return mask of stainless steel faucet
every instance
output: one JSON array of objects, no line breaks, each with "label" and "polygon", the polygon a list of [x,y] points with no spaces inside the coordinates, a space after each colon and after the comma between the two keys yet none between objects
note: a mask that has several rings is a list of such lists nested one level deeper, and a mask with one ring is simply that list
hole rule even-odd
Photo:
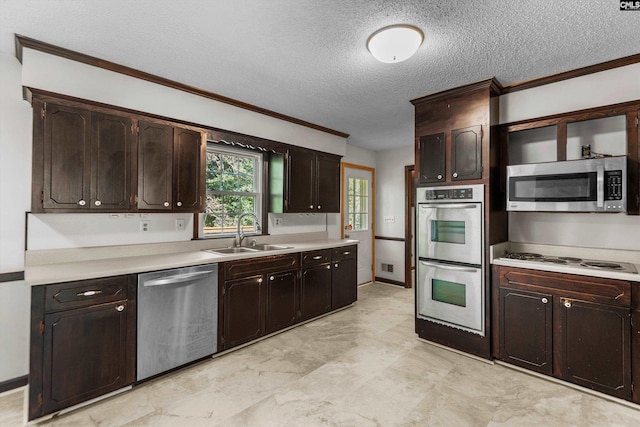
[{"label": "stainless steel faucet", "polygon": [[251,216],[254,218],[254,222],[257,230],[260,231],[261,229],[257,216],[253,213],[249,212],[245,212],[238,217],[237,230],[234,242],[234,246],[238,247],[241,246],[243,240],[245,236],[242,230],[241,225],[242,219],[247,216]]}]

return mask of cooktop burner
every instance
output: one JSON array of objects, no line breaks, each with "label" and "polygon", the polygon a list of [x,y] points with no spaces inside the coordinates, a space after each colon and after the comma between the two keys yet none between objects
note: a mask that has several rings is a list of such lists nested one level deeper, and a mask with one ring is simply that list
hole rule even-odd
[{"label": "cooktop burner", "polygon": [[522,261],[529,263],[565,265],[572,268],[597,270],[614,271],[624,272],[637,274],[636,267],[632,264],[628,263],[597,260],[585,260],[580,258],[565,256],[561,257],[551,256],[547,256],[535,253],[519,252],[505,253],[501,258]]}]

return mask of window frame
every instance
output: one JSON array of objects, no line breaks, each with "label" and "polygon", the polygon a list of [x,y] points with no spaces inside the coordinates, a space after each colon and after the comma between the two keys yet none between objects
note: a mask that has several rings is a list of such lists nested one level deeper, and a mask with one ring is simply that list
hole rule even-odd
[{"label": "window frame", "polygon": [[[257,236],[267,234],[267,229],[268,215],[267,208],[268,186],[268,160],[265,152],[222,145],[218,142],[212,141],[207,141],[206,153],[213,152],[240,156],[255,157],[254,186],[254,193],[236,192],[217,192],[217,194],[240,195],[252,195],[255,197],[254,208],[254,212],[258,217],[261,228],[259,231],[243,233],[247,236]],[[205,217],[207,213],[203,213],[195,214],[194,239],[211,239],[230,238],[235,237],[236,233],[235,228],[232,233],[210,234],[204,234]],[[212,191],[207,189],[205,181],[204,185],[205,197]],[[205,211],[206,209],[206,200],[205,202]]]}]

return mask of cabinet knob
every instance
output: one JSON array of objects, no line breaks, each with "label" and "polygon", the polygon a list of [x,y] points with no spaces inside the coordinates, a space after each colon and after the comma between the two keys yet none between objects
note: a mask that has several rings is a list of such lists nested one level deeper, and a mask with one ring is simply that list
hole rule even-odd
[{"label": "cabinet knob", "polygon": [[182,206],[182,202],[179,201],[175,204],[179,207]]},{"label": "cabinet knob", "polygon": [[94,202],[95,206],[101,206],[101,201],[99,200],[97,200]]},{"label": "cabinet knob", "polygon": [[274,276],[270,276],[270,280],[272,281],[276,278]]},{"label": "cabinet knob", "polygon": [[125,308],[124,305],[120,305],[116,307],[116,311],[120,312],[124,311]]},{"label": "cabinet knob", "polygon": [[329,265],[326,266],[327,269],[330,269],[331,267],[330,263]]},{"label": "cabinet knob", "polygon": [[337,268],[339,265],[338,263],[335,263],[334,266],[335,267]]},{"label": "cabinet knob", "polygon": [[441,180],[443,177],[440,173],[438,176],[437,174],[437,179]]},{"label": "cabinet knob", "polygon": [[321,209],[321,205],[318,205],[317,208],[319,211]]},{"label": "cabinet knob", "polygon": [[309,207],[310,209],[314,209],[314,205],[310,205]]},{"label": "cabinet knob", "polygon": [[78,205],[83,206],[87,205],[86,204],[86,201],[84,200],[79,200],[78,203]]},{"label": "cabinet knob", "polygon": [[543,304],[547,304],[548,303],[548,299],[546,298],[542,298],[541,300]]},{"label": "cabinet knob", "polygon": [[258,283],[262,283],[263,282],[263,278],[259,278],[257,281]]},{"label": "cabinet knob", "polygon": [[166,201],[162,204],[166,207],[169,207],[170,205],[171,204],[167,201]]},{"label": "cabinet knob", "polygon": [[454,178],[457,178],[458,176],[457,172],[454,172],[453,175]]},{"label": "cabinet knob", "polygon": [[571,308],[572,305],[570,301],[566,301],[565,300],[564,305],[566,308]]}]

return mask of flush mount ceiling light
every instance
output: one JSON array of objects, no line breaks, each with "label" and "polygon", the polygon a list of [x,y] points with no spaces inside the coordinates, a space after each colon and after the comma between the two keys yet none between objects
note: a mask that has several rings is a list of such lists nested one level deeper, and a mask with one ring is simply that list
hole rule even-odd
[{"label": "flush mount ceiling light", "polygon": [[376,59],[385,63],[395,63],[403,61],[409,58],[415,53],[422,43],[424,36],[421,30],[413,26],[407,25],[393,25],[381,29],[372,34],[367,41],[367,48]]}]

